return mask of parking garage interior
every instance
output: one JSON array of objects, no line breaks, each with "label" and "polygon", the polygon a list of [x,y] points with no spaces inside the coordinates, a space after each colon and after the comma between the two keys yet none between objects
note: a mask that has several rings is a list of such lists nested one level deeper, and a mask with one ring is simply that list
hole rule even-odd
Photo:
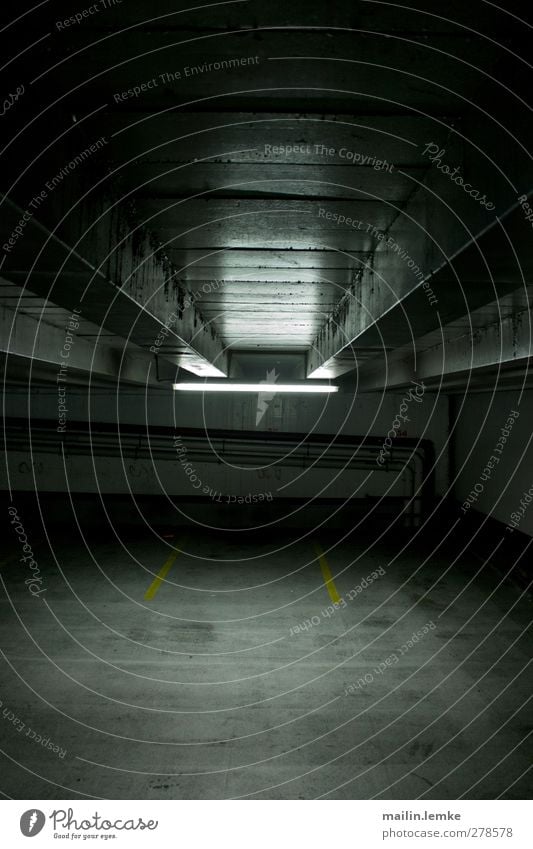
[{"label": "parking garage interior", "polygon": [[0,575],[0,791],[5,799],[491,800],[531,798],[531,548],[533,508],[531,333],[533,191],[531,73],[533,16],[527,3],[348,0],[313,2],[99,0],[91,4],[50,1],[2,10],[0,315],[3,459],[0,484],[4,531]]}]

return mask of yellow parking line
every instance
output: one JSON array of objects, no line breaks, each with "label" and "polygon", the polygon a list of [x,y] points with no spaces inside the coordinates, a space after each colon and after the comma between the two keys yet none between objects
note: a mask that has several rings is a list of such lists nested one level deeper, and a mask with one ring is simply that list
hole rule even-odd
[{"label": "yellow parking line", "polygon": [[328,564],[323,551],[318,543],[315,543],[315,550],[317,554],[323,577],[325,584],[332,602],[336,603],[340,602],[340,597],[337,590]]},{"label": "yellow parking line", "polygon": [[143,596],[145,600],[152,600],[156,594],[160,586],[163,582],[171,567],[181,550],[178,548],[170,555],[161,569]]}]

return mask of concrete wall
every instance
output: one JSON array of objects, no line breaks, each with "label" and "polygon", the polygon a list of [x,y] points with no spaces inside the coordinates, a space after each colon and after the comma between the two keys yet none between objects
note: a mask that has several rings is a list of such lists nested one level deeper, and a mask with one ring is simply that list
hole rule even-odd
[{"label": "concrete wall", "polygon": [[[457,424],[454,441],[454,466],[457,476],[454,494],[463,505],[462,512],[476,510],[507,524],[516,520],[516,514],[521,512],[521,500],[533,484],[533,452],[531,444],[533,416],[533,392],[529,391],[520,396],[518,390],[494,394],[484,393],[456,399],[457,411]],[[517,529],[533,537],[533,503],[519,517]]]},{"label": "concrete wall", "polygon": [[[384,397],[378,394],[355,396],[342,393],[332,396],[277,396],[270,401],[262,419],[257,425],[257,396],[237,395],[197,396],[174,393],[168,389],[150,392],[146,397],[142,390],[127,388],[117,397],[114,392],[98,389],[91,393],[89,402],[86,390],[67,388],[67,432],[69,421],[116,422],[138,425],[142,433],[147,425],[168,427],[178,437],[182,428],[247,430],[265,432],[265,444],[271,432],[364,435],[385,437],[400,409],[405,393],[399,392]],[[409,401],[406,417],[410,420],[402,423],[402,433],[394,442],[400,447],[402,436],[429,439],[434,443],[436,455],[442,454],[437,466],[436,483],[438,494],[444,494],[447,487],[448,462],[446,448],[448,422],[447,399],[426,393],[419,402]],[[57,429],[57,396],[55,390],[35,389],[29,398],[25,392],[13,393],[6,399],[9,416],[49,419],[53,431]],[[136,493],[151,493],[160,486],[151,469],[149,458],[136,463],[128,476]],[[37,458],[43,465],[41,472],[53,490],[59,490],[64,476],[59,433],[57,454]],[[238,493],[243,487],[242,474],[222,466],[205,477],[213,479],[215,488]],[[86,492],[95,492],[96,484],[91,464],[83,458],[71,458],[73,477],[79,492],[86,478]],[[313,496],[335,472],[325,470],[306,476],[306,484],[299,483],[292,494],[298,497]],[[344,496],[356,488],[360,476],[351,471],[325,490],[325,497]],[[27,489],[33,479],[26,462],[18,455],[13,455],[12,486]],[[97,462],[99,483],[107,492],[117,479],[113,461],[104,459]],[[390,485],[389,476],[382,470],[374,469],[373,479],[363,494],[377,496]],[[162,479],[182,472],[176,460],[172,470],[161,471]],[[256,486],[268,489],[268,479],[263,476]],[[401,493],[406,495],[409,489],[406,481]],[[40,487],[46,490],[46,483],[40,478]],[[294,469],[286,478],[294,480]],[[116,491],[123,491],[122,483]]]}]

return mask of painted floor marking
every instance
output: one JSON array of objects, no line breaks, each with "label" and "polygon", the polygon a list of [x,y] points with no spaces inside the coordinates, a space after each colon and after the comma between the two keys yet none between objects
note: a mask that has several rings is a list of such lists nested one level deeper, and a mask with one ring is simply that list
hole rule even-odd
[{"label": "painted floor marking", "polygon": [[336,588],[332,574],[323,551],[319,544],[315,543],[315,549],[319,562],[325,584],[332,602],[336,603],[340,603],[340,597]]},{"label": "painted floor marking", "polygon": [[179,548],[172,552],[151,584],[144,595],[144,600],[152,600],[155,596],[158,590],[172,566],[180,551]]}]

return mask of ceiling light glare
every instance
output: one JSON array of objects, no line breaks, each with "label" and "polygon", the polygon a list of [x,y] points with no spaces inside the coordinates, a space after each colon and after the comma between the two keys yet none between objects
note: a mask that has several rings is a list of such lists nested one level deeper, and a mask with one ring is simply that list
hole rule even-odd
[{"label": "ceiling light glare", "polygon": [[260,393],[306,393],[310,394],[323,393],[334,393],[338,391],[338,386],[327,384],[306,383],[296,384],[261,383],[250,383],[212,382],[205,382],[197,383],[190,380],[172,384],[175,391],[198,392],[237,392]]}]

